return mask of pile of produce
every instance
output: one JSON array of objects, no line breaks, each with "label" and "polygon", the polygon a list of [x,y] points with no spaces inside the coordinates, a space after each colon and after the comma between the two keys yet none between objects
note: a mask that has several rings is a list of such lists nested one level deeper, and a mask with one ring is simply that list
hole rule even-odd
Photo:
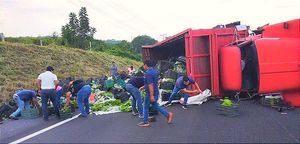
[{"label": "pile of produce", "polygon": [[60,117],[63,118],[68,118],[73,116],[71,115],[73,115],[71,111],[71,107],[65,106],[60,110]]},{"label": "pile of produce", "polygon": [[36,118],[40,116],[39,111],[37,108],[27,108],[22,111],[21,112],[21,118],[26,119],[32,119]]},{"label": "pile of produce", "polygon": [[95,111],[109,111],[116,107],[119,108],[120,111],[125,112],[130,112],[131,110],[131,101],[128,101],[124,103],[121,103],[121,100],[107,100],[107,101],[92,103],[90,105],[92,110]]}]

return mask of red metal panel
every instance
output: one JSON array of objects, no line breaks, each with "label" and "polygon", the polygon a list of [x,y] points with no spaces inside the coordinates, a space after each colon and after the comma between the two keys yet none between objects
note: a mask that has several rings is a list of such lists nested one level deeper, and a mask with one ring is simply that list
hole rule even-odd
[{"label": "red metal panel", "polygon": [[220,77],[219,68],[219,50],[223,47],[229,44],[234,42],[236,38],[235,38],[233,29],[228,29],[225,31],[217,32],[214,36],[213,42],[215,43],[212,48],[212,62],[211,62],[213,66],[212,67],[212,88],[214,91],[214,95],[221,95],[220,80],[219,75]]},{"label": "red metal panel", "polygon": [[263,38],[255,41],[256,46],[258,55],[260,75],[259,86],[259,92],[262,93],[291,90],[300,88],[300,78],[299,55],[300,51],[299,49],[300,45],[299,43],[299,39],[293,38]]},{"label": "red metal panel", "polygon": [[231,43],[235,41],[234,33],[234,29],[212,29],[206,30],[202,29],[198,30],[191,30],[190,34],[192,38],[188,40],[191,45],[189,45],[189,63],[186,64],[192,67],[188,71],[197,82],[202,90],[207,88],[211,90],[213,96],[217,96],[221,95],[220,92],[219,68],[219,63],[218,50],[222,47]]},{"label": "red metal panel", "polygon": [[210,67],[211,69],[210,62],[210,35],[203,35],[201,36],[192,36],[191,40],[190,51],[191,52],[190,55],[191,59],[190,63],[191,67],[191,74],[192,76],[196,81],[199,85],[201,90],[207,89],[211,89],[211,76]]},{"label": "red metal panel", "polygon": [[163,44],[169,43],[176,40],[177,38],[181,37],[181,36],[186,34],[187,33],[191,31],[191,28],[190,28],[188,29],[187,29],[179,33],[164,40],[153,45],[142,46],[142,48],[146,48],[144,49],[149,48],[154,48],[158,46],[165,45]]},{"label": "red metal panel", "polygon": [[191,73],[191,61],[190,50],[190,46],[191,40],[190,42],[190,37],[189,33],[186,33],[185,36],[185,46],[186,60],[186,67],[187,75],[191,75],[192,71]]},{"label": "red metal panel", "polygon": [[231,46],[229,47],[225,47],[221,48],[220,53],[220,69],[221,83],[224,90],[233,91],[240,91],[241,89],[242,80],[241,61],[241,52],[239,48],[235,46]]},{"label": "red metal panel", "polygon": [[299,38],[300,36],[300,29],[299,31],[300,23],[300,19],[294,19],[296,20],[286,21],[288,22],[279,23],[277,24],[264,27],[264,30],[262,34],[262,37],[267,38],[265,37],[282,38],[286,37],[293,38]]}]

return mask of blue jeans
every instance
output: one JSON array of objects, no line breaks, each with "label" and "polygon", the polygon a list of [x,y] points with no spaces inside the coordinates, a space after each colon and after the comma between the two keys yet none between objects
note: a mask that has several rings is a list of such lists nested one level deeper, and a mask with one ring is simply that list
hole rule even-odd
[{"label": "blue jeans", "polygon": [[17,103],[18,107],[18,109],[9,116],[16,117],[19,115],[20,115],[20,114],[24,109],[25,106],[25,109],[30,108],[30,100],[28,100],[24,101],[19,98],[19,96],[15,96],[14,99]]},{"label": "blue jeans", "polygon": [[[144,119],[143,119],[145,123],[148,123],[149,112],[150,100],[149,96],[147,94],[144,99],[144,110],[143,108],[144,114]],[[168,117],[168,113],[163,107],[159,106],[159,104],[157,102],[157,98],[155,98],[155,102],[151,103],[152,104],[152,108],[156,109],[157,110],[161,113],[166,117]]]},{"label": "blue jeans", "polygon": [[[172,103],[171,102],[176,94],[181,90],[181,89],[175,86],[172,92],[172,93],[169,98],[168,103]],[[187,102],[189,95],[185,93],[183,93],[184,99],[184,106],[188,105],[187,104]]]},{"label": "blue jeans", "polygon": [[[81,113],[81,115],[86,116],[87,116],[87,115],[89,112],[90,108],[89,101],[89,97],[91,93],[91,87],[88,85],[83,86],[78,92],[77,95],[77,101],[79,109]],[[85,104],[85,108],[84,110],[84,106]]]},{"label": "blue jeans", "polygon": [[48,106],[47,104],[49,99],[50,99],[54,107],[55,112],[57,116],[60,116],[59,111],[55,97],[56,97],[56,91],[53,89],[45,89],[43,90],[42,88],[41,92],[42,106],[43,115],[44,119],[48,119],[49,117],[48,110]]},{"label": "blue jeans", "polygon": [[61,100],[60,100],[62,95],[63,89],[62,89],[56,92],[56,100],[58,108],[59,110],[61,107]]},{"label": "blue jeans", "polygon": [[143,113],[143,108],[142,104],[141,95],[138,88],[135,87],[131,84],[126,84],[126,90],[133,96],[132,103],[132,111],[137,112],[136,105],[136,101],[137,103],[138,111],[141,116]]}]

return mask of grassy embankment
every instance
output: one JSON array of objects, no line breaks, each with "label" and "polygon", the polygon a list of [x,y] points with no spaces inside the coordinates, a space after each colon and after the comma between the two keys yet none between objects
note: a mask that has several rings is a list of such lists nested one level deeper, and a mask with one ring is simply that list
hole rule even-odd
[{"label": "grassy embankment", "polygon": [[128,66],[132,65],[137,68],[143,64],[138,61],[136,61],[121,57],[109,55],[105,53],[99,52],[84,51],[79,49],[69,48],[53,45],[45,46],[41,46],[22,44],[4,42],[0,42],[0,102],[8,100],[17,89],[35,89],[35,81],[37,77],[40,73],[44,72],[47,66],[49,65],[53,66],[55,70],[54,72],[58,77],[58,79],[64,79],[70,76],[74,76],[77,78],[82,78],[86,79],[90,77],[95,77],[103,75],[108,75],[110,66],[112,61],[115,61],[119,68],[119,69],[127,71]]}]

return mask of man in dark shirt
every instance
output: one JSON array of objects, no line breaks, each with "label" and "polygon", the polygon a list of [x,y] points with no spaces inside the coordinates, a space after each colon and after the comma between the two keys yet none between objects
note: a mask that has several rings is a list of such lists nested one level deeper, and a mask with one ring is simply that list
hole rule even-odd
[{"label": "man in dark shirt", "polygon": [[[138,113],[140,118],[143,118],[143,110],[141,96],[139,89],[144,86],[144,77],[142,76],[136,76],[134,77],[133,77],[128,81],[126,85],[126,89],[132,96],[133,97],[132,102],[132,113],[135,117]],[[138,111],[137,112],[136,106],[138,107]]]},{"label": "man in dark shirt", "polygon": [[[170,96],[168,102],[164,105],[166,106],[170,106],[173,99],[176,94],[181,91],[182,93],[183,91],[184,101],[184,105],[182,107],[183,109],[187,109],[187,102],[189,95],[187,94],[192,93],[198,93],[202,92],[199,87],[197,83],[189,76],[180,76],[176,81],[176,83],[171,95]],[[193,91],[189,90],[187,90],[187,87],[191,84],[195,84],[195,85],[197,89]]]},{"label": "man in dark shirt", "polygon": [[36,92],[31,90],[22,90],[18,92],[13,95],[13,99],[17,102],[18,108],[16,111],[9,116],[10,118],[15,120],[19,119],[17,117],[24,109],[25,107],[25,109],[30,108],[30,102],[32,102],[32,105],[36,107],[39,107],[39,105],[36,98],[37,96]]},{"label": "man in dark shirt", "polygon": [[151,102],[153,108],[158,110],[161,113],[167,118],[167,122],[169,125],[172,121],[173,115],[173,113],[169,112],[166,111],[163,107],[159,106],[157,102],[159,93],[158,88],[158,80],[159,74],[158,70],[155,69],[154,66],[153,62],[146,60],[143,66],[146,71],[145,74],[144,83],[145,83],[144,87],[146,92],[146,95],[144,99],[144,107],[143,111],[144,113],[144,117],[143,122],[139,123],[138,126],[143,127],[149,127],[150,125],[149,120],[148,122],[149,114],[148,116],[149,110],[149,106]]},{"label": "man in dark shirt", "polygon": [[86,84],[85,83],[83,80],[75,80],[77,81],[70,82],[70,86],[69,91],[72,95],[73,96],[77,95],[77,102],[81,115],[80,113],[79,117],[87,117],[87,116],[89,113],[90,107],[89,102],[89,98],[91,94],[91,90],[92,92],[90,85]]}]

